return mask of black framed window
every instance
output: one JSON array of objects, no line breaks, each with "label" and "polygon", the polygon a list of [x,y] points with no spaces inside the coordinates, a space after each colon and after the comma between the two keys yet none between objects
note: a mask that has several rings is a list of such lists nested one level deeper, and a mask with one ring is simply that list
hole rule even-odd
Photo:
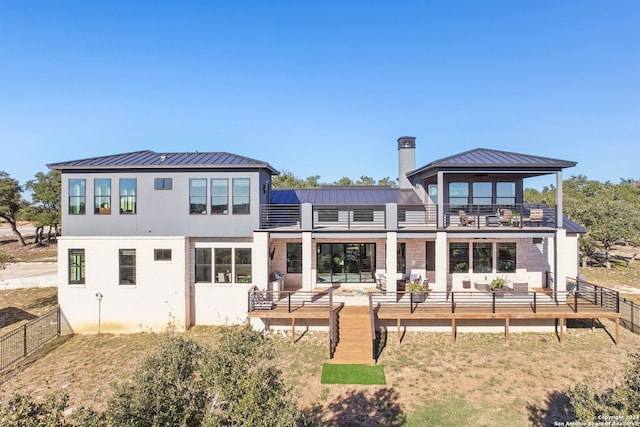
[{"label": "black framed window", "polygon": [[493,264],[493,243],[475,242],[473,244],[473,273],[491,273]]},{"label": "black framed window", "polygon": [[472,199],[474,205],[481,205],[488,206],[492,205],[493,193],[493,186],[491,182],[472,182],[472,190],[473,194]]},{"label": "black framed window", "polygon": [[232,185],[233,214],[250,214],[250,178],[232,178]]},{"label": "black framed window", "polygon": [[120,178],[120,214],[135,214],[137,211],[137,182],[136,178]]},{"label": "black framed window", "polygon": [[499,242],[498,245],[497,272],[504,273],[514,273],[516,270],[516,258],[517,254],[516,249],[516,242]]},{"label": "black framed window", "polygon": [[85,284],[85,249],[69,249],[68,253],[69,257],[68,272],[68,280],[69,284]]},{"label": "black framed window", "polygon": [[136,249],[119,249],[119,285],[136,285]]},{"label": "black framed window", "polygon": [[450,182],[449,185],[449,204],[454,206],[467,205],[469,202],[469,184],[466,182]]},{"label": "black framed window", "polygon": [[506,205],[515,206],[516,200],[516,186],[515,182],[496,182],[496,203],[500,205]]},{"label": "black framed window", "polygon": [[195,283],[212,283],[212,252],[211,248],[195,248]]},{"label": "black framed window", "polygon": [[154,249],[154,261],[171,261],[172,257],[172,250],[170,249]]},{"label": "black framed window", "polygon": [[215,248],[214,252],[215,274],[215,283],[231,283],[232,279],[232,248]]},{"label": "black framed window", "polygon": [[154,181],[154,190],[172,190],[172,178],[155,178]]},{"label": "black framed window", "polygon": [[252,254],[250,248],[235,248],[235,279],[236,283],[252,283]]},{"label": "black framed window", "polygon": [[86,210],[86,179],[69,179],[69,214],[74,215],[85,214]]},{"label": "black framed window", "polygon": [[111,179],[105,178],[99,179],[94,179],[94,214],[111,214]]},{"label": "black framed window", "polygon": [[228,214],[229,208],[228,185],[228,178],[211,178],[211,215],[224,215]]},{"label": "black framed window", "polygon": [[375,265],[376,257],[376,243],[318,243],[316,247],[317,249],[317,278],[318,282],[374,282]]},{"label": "black framed window", "polygon": [[190,203],[189,208],[189,214],[206,214],[207,212],[206,203],[207,205],[207,179],[203,178],[193,178],[189,180],[189,199]]},{"label": "black framed window", "polygon": [[399,273],[405,273],[406,271],[406,243],[404,242],[399,242],[397,245],[397,263],[396,272]]},{"label": "black framed window", "polygon": [[299,242],[288,242],[286,245],[287,267],[287,273],[302,273],[302,244]]},{"label": "black framed window", "polygon": [[470,244],[466,243],[453,242],[449,244],[449,273],[469,273],[469,245]]}]

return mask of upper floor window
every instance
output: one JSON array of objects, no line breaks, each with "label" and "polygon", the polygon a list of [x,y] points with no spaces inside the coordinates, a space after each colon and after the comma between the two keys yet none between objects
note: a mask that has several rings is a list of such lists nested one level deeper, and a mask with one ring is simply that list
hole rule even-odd
[{"label": "upper floor window", "polygon": [[155,178],[154,181],[154,189],[157,190],[172,190],[172,178]]},{"label": "upper floor window", "polygon": [[68,284],[85,284],[85,249],[69,249],[68,253],[69,257],[68,272]]},{"label": "upper floor window", "polygon": [[515,205],[516,201],[516,187],[515,182],[497,182],[496,185],[496,204],[503,205]]},{"label": "upper floor window", "polygon": [[136,285],[136,249],[119,249],[119,285]]},{"label": "upper floor window", "polygon": [[111,179],[105,178],[101,179],[94,179],[94,214],[111,214]]},{"label": "upper floor window", "polygon": [[69,179],[69,214],[75,215],[80,214],[85,214],[86,204],[86,183],[85,179]]},{"label": "upper floor window", "polygon": [[232,182],[233,214],[250,214],[250,178],[233,178]]},{"label": "upper floor window", "polygon": [[492,182],[473,182],[472,187],[473,196],[472,200],[474,205],[492,205]]},{"label": "upper floor window", "polygon": [[120,214],[134,214],[138,211],[136,209],[137,203],[137,182],[136,178],[121,178],[119,182],[120,188]]},{"label": "upper floor window", "polygon": [[211,178],[211,214],[228,214],[229,205],[228,188],[228,178]]},{"label": "upper floor window", "polygon": [[189,180],[189,201],[190,199],[189,212],[191,214],[207,214],[206,202],[207,204],[207,180],[204,178],[193,178]]},{"label": "upper floor window", "polygon": [[469,202],[469,184],[466,182],[450,182],[449,185],[449,205],[467,205]]}]

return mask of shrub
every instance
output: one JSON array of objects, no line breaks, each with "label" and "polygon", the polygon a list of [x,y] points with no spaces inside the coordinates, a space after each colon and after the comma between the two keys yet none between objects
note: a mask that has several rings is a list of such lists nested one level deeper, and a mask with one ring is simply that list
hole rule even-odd
[{"label": "shrub", "polygon": [[599,419],[598,416],[625,416],[637,413],[638,408],[640,408],[640,351],[631,355],[631,359],[625,367],[624,376],[621,384],[609,388],[599,393],[585,383],[578,384],[567,392],[576,415],[576,420],[588,422]]}]

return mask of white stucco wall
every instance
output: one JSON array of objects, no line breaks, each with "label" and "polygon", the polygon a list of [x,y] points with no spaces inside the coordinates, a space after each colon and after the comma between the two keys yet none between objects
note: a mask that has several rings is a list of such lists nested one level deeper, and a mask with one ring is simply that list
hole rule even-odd
[{"label": "white stucco wall", "polygon": [[[182,237],[60,237],[58,243],[58,260],[59,302],[66,320],[75,332],[84,333],[98,332],[99,308],[100,310],[100,332],[120,332],[163,331],[171,322],[178,329],[184,329],[187,322],[188,285],[186,287],[186,239]],[[84,285],[69,285],[68,274],[68,249],[85,249],[86,280]],[[136,249],[136,285],[119,285],[119,249]],[[154,249],[172,249],[172,261],[154,261]],[[96,293],[102,293],[102,301],[98,301]]]}]

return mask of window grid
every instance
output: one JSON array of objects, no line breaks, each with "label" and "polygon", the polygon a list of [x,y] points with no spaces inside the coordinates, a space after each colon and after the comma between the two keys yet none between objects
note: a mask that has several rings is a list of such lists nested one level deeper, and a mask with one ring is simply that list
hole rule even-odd
[{"label": "window grid", "polygon": [[69,255],[69,284],[85,284],[85,249],[69,249],[68,253]]},{"label": "window grid", "polygon": [[136,249],[119,249],[119,285],[136,285]]}]

